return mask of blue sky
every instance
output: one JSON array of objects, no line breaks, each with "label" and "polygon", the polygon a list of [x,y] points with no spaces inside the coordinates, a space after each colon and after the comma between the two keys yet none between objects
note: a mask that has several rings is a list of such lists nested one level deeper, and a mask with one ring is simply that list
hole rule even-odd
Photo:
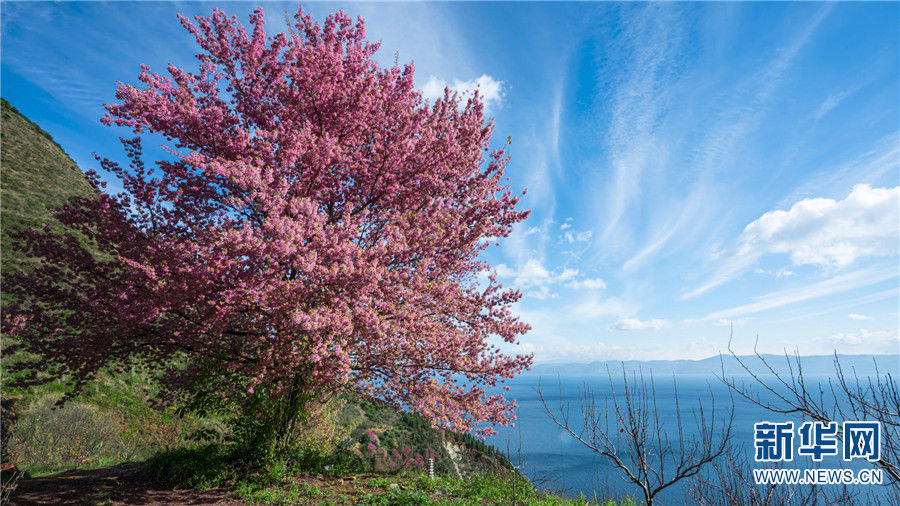
[{"label": "blue sky", "polygon": [[[802,353],[899,353],[900,298],[900,4],[730,4],[647,4],[313,3],[304,5],[318,19],[339,8],[366,19],[369,38],[382,41],[381,62],[415,61],[417,84],[428,97],[446,85],[464,91],[479,86],[487,97],[498,146],[512,136],[511,186],[529,189],[523,203],[534,212],[510,238],[487,254],[502,280],[526,294],[514,309],[534,327],[520,345],[542,361],[702,358],[726,349],[732,324],[736,351],[749,352],[757,339],[762,352],[798,349]],[[103,102],[112,101],[116,81],[135,82],[141,63],[163,72],[168,62],[191,67],[196,48],[174,15],[208,14],[215,5],[245,21],[255,4],[243,3],[2,3],[2,96],[50,132],[83,168],[96,167],[90,152],[121,159],[117,137],[126,133],[99,125]],[[294,12],[296,4],[264,3],[270,31],[283,29],[283,11]]]}]

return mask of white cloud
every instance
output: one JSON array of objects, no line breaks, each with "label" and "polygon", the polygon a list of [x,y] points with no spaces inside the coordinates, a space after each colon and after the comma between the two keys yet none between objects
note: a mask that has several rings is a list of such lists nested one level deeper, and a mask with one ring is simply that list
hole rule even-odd
[{"label": "white cloud", "polygon": [[866,315],[858,314],[854,313],[850,313],[848,316],[850,319],[858,321],[871,319],[870,318],[870,317]]},{"label": "white cloud", "polygon": [[755,274],[765,274],[774,275],[778,279],[786,278],[794,275],[796,272],[786,269],[780,269],[772,271],[765,270],[760,268],[757,268],[753,270]]},{"label": "white cloud", "polygon": [[525,293],[526,296],[542,300],[559,298],[559,293],[551,292],[549,287],[545,285],[539,287],[535,290],[530,290]]},{"label": "white cloud", "polygon": [[857,258],[865,256],[890,256],[900,254],[900,186],[893,188],[874,188],[865,184],[855,185],[848,197],[840,201],[823,198],[804,199],[796,203],[788,211],[780,210],[768,212],[746,226],[740,238],[740,255],[757,257],[767,253],[789,253],[795,265],[811,264],[829,267],[845,267],[853,263]]},{"label": "white cloud", "polygon": [[591,278],[577,279],[578,270],[567,268],[554,272],[546,268],[541,261],[532,257],[518,268],[512,268],[504,264],[496,265],[495,270],[498,277],[509,279],[512,285],[518,288],[527,290],[525,295],[539,299],[559,298],[558,294],[551,291],[549,287],[562,284],[569,288],[577,290],[601,290],[607,288],[604,280],[600,278]]},{"label": "white cloud", "polygon": [[[794,265],[812,264],[828,268],[844,268],[865,256],[897,256],[900,252],[900,186],[892,188],[874,188],[866,184],[857,184],[844,200],[837,201],[825,198],[809,198],[798,201],[788,211],[780,210],[767,212],[746,226],[739,239],[739,247],[712,277],[700,286],[682,295],[681,300],[693,298],[733,278],[754,264],[763,255],[771,253],[789,253]],[[792,271],[782,270],[781,277],[789,276]],[[767,272],[757,268],[756,273]]]},{"label": "white cloud", "polygon": [[499,277],[504,278],[512,278],[512,283],[519,288],[527,288],[566,282],[574,278],[579,272],[574,269],[564,268],[560,273],[554,273],[545,268],[540,260],[531,257],[524,265],[517,269],[510,268],[504,264],[498,264],[495,269]]},{"label": "white cloud", "polygon": [[518,275],[515,269],[510,268],[505,264],[497,264],[495,268],[496,273],[500,277],[512,277]]},{"label": "white cloud", "polygon": [[669,322],[662,319],[653,319],[642,321],[636,318],[624,318],[619,320],[611,326],[612,329],[625,331],[646,330],[659,330],[669,326]]},{"label": "white cloud", "polygon": [[434,100],[443,97],[445,88],[449,87],[451,91],[458,93],[458,98],[460,102],[464,104],[466,100],[472,96],[477,89],[482,100],[487,108],[500,103],[502,99],[504,88],[504,82],[495,80],[492,76],[484,74],[477,78],[466,81],[455,79],[452,86],[445,81],[434,76],[430,76],[429,79],[421,89],[423,98],[427,100]]},{"label": "white cloud", "polygon": [[585,278],[587,279],[574,280],[566,284],[567,287],[574,289],[601,290],[606,288],[606,283],[600,278]]},{"label": "white cloud", "polygon": [[582,242],[586,242],[590,240],[592,236],[592,233],[589,229],[588,231],[578,232],[571,231],[564,234],[564,236],[568,243]]},{"label": "white cloud", "polygon": [[569,217],[560,225],[560,231],[565,230],[572,227],[571,223],[572,219],[573,218]]},{"label": "white cloud", "polygon": [[872,353],[886,353],[895,354],[900,352],[900,332],[893,330],[869,331],[861,328],[858,332],[844,333],[836,333],[824,338],[816,340],[822,345],[827,346],[826,351]]}]

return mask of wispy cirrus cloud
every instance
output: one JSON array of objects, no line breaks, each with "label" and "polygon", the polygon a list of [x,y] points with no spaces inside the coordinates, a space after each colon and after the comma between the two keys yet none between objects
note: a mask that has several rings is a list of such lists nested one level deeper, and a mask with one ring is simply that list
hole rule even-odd
[{"label": "wispy cirrus cloud", "polygon": [[[680,63],[691,56],[684,42],[693,36],[693,28],[675,12],[661,12],[648,8],[632,16],[625,25],[621,51],[629,56],[619,71],[624,77],[617,81],[610,118],[611,124],[606,140],[613,177],[609,184],[601,242],[610,250],[626,254],[622,269],[630,271],[648,264],[659,254],[670,255],[685,247],[697,250],[697,241],[716,242],[719,233],[728,232],[714,216],[727,215],[734,201],[728,182],[716,180],[734,168],[735,153],[761,126],[798,58],[833,7],[825,6],[814,13],[786,43],[771,53],[770,58],[758,71],[748,73],[737,82],[730,82],[697,92],[695,82],[711,82],[706,70],[703,76]],[[675,102],[695,104],[707,125],[699,129]],[[677,186],[678,192],[665,191]]]},{"label": "wispy cirrus cloud", "polygon": [[611,48],[618,60],[624,62],[625,67],[620,70],[612,100],[611,123],[607,140],[613,177],[607,196],[606,222],[602,235],[605,240],[630,235],[627,224],[623,227],[622,220],[629,208],[638,202],[645,172],[658,164],[660,154],[656,140],[656,127],[665,113],[665,105],[668,98],[667,88],[678,68],[669,64],[675,60],[687,27],[677,10],[648,7],[623,19],[623,33],[618,46]]},{"label": "wispy cirrus cloud", "polygon": [[713,324],[718,327],[724,327],[741,326],[746,324],[748,320],[747,318],[729,319],[721,318]]},{"label": "wispy cirrus cloud", "polygon": [[873,187],[889,185],[897,181],[895,175],[900,169],[900,145],[897,141],[900,136],[900,131],[894,131],[889,134],[874,140],[870,148],[866,149],[851,159],[840,163],[825,165],[816,169],[808,176],[807,180],[781,199],[775,207],[787,207],[803,199],[845,192],[847,188],[860,184],[868,184]]},{"label": "wispy cirrus cloud", "polygon": [[823,102],[814,114],[814,117],[817,121],[823,117],[842,102],[849,96],[856,91],[857,87],[843,90],[830,94]]},{"label": "wispy cirrus cloud", "polygon": [[872,285],[900,277],[900,272],[894,267],[879,269],[865,269],[835,276],[829,279],[801,287],[769,293],[755,298],[755,302],[710,313],[704,319],[709,320],[728,319],[769,310],[821,297]]},{"label": "wispy cirrus cloud", "polygon": [[789,321],[810,318],[825,315],[831,315],[848,309],[854,307],[873,304],[888,299],[896,299],[900,304],[900,288],[895,287],[888,289],[844,299],[839,302],[818,307],[810,312],[809,308],[800,307],[786,311],[790,316],[785,318],[784,321]]}]

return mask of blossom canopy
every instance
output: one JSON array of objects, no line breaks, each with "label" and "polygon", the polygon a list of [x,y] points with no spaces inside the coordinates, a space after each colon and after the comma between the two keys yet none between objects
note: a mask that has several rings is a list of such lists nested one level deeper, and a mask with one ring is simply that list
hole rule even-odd
[{"label": "blossom canopy", "polygon": [[[18,346],[36,355],[56,377],[72,378],[76,391],[105,367],[135,361],[165,370],[171,387],[199,384],[234,399],[260,392],[286,396],[299,387],[309,392],[362,391],[417,412],[436,425],[466,432],[482,422],[504,424],[512,420],[515,403],[485,390],[529,367],[531,355],[506,355],[494,341],[513,343],[529,328],[509,311],[521,294],[502,287],[479,256],[491,241],[507,236],[528,214],[503,182],[506,153],[490,147],[491,126],[477,93],[463,104],[451,91],[429,104],[413,86],[413,64],[382,69],[372,57],[379,46],[366,40],[363,22],[337,12],[320,24],[299,9],[288,32],[266,35],[262,10],[255,10],[247,27],[217,9],[209,16],[180,20],[201,48],[195,72],[169,65],[165,77],[142,65],[138,85],[120,84],[102,122],[132,130],[137,137],[122,140],[129,164],[99,158],[101,167],[120,180],[123,192],[110,195],[96,173],[87,173],[98,193],[54,211],[67,231],[31,230],[21,235],[18,246],[40,261],[30,273],[9,277],[4,288],[16,298],[4,320],[4,330],[18,337]],[[148,134],[164,137],[169,158],[145,166],[142,143]]]}]

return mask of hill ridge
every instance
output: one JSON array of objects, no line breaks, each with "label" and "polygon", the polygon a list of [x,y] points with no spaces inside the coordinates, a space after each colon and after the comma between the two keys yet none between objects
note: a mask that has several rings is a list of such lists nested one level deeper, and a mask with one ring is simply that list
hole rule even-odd
[{"label": "hill ridge", "polygon": [[8,234],[47,223],[55,224],[49,210],[64,204],[73,196],[91,194],[93,190],[82,171],[50,134],[25,116],[5,99],[0,98],[2,106],[2,120],[0,124],[0,227],[2,234],[0,245],[0,275],[17,272],[27,267],[28,261],[22,254],[11,247],[12,241]]}]

